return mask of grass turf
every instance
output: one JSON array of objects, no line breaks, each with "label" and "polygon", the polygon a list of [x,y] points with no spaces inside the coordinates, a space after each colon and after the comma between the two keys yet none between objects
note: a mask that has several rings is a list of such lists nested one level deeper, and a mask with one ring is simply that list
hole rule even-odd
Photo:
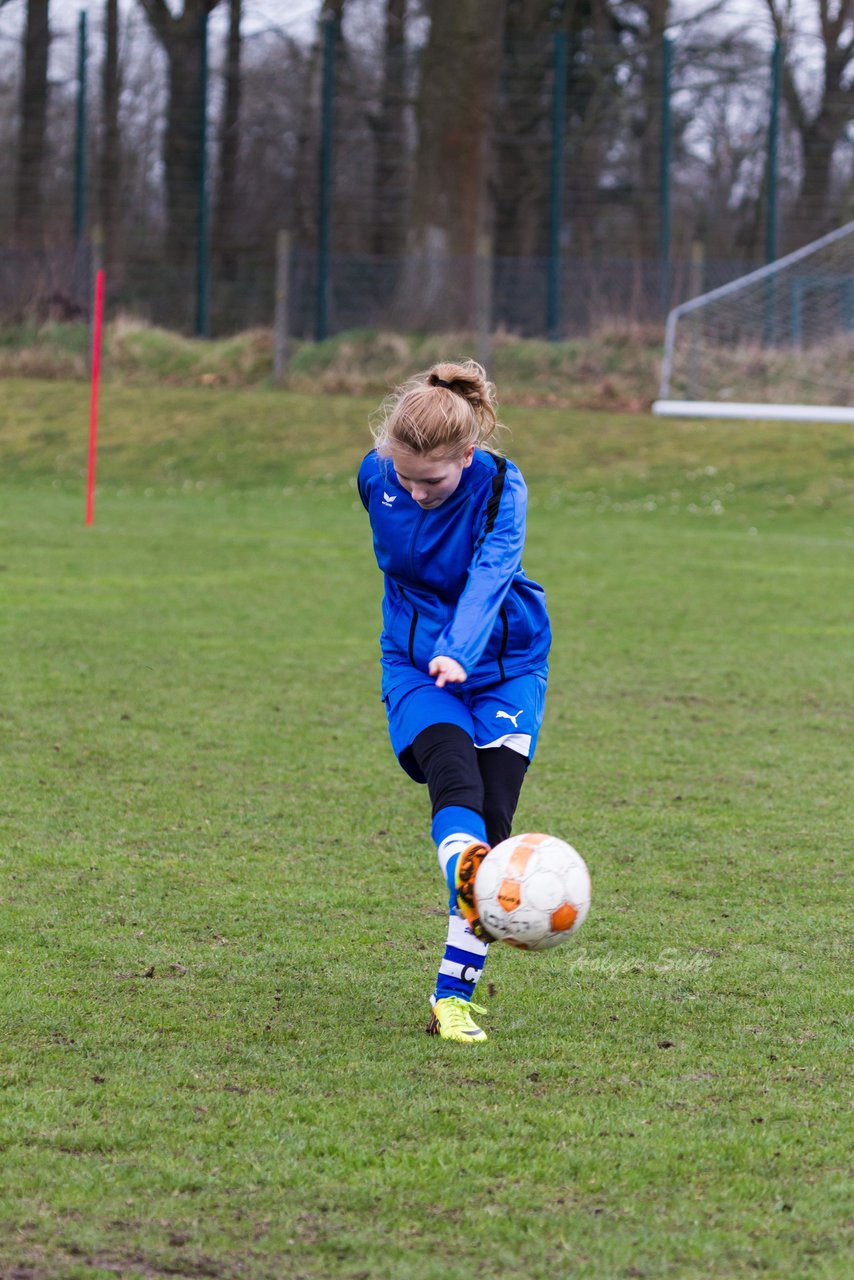
[{"label": "grass turf", "polygon": [[102,1276],[389,1277],[841,1277],[850,1275],[850,929],[853,451],[846,427],[710,425],[517,409],[509,448],[532,484],[526,569],[546,584],[556,632],[549,712],[516,825],[565,834],[587,855],[594,879],[594,908],[576,944],[536,958],[493,947],[487,971],[490,1043],[468,1051],[421,1033],[444,928],[443,894],[429,841],[426,798],[391,761],[377,689],[378,578],[351,476],[365,443],[366,402],[254,393],[108,389],[95,528],[83,528],[86,396],[81,386],[8,382],[0,415],[0,679],[2,912],[0,1274],[35,1280]]}]

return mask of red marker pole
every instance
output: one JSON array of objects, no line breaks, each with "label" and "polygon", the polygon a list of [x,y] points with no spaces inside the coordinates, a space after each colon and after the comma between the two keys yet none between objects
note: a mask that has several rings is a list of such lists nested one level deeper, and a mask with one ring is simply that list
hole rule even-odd
[{"label": "red marker pole", "polygon": [[96,272],[93,326],[89,448],[85,525],[92,526],[94,519],[94,499],[97,451],[98,412],[100,377],[103,314],[104,304],[104,271],[100,269]]}]

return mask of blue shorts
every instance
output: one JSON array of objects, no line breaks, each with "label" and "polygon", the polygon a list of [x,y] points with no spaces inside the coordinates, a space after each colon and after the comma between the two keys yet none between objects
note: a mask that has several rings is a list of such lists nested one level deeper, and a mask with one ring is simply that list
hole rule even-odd
[{"label": "blue shorts", "polygon": [[436,688],[434,678],[413,668],[410,677],[395,686],[384,698],[392,747],[403,769],[418,783],[426,781],[411,752],[411,746],[421,732],[432,725],[447,723],[457,725],[470,735],[477,749],[507,746],[532,760],[545,710],[546,679],[544,674],[528,673],[508,679],[498,684],[466,690],[465,683]]}]

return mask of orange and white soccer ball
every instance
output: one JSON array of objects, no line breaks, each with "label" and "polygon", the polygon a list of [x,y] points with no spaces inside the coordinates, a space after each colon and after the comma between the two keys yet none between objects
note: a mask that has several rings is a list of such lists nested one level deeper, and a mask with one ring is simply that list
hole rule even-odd
[{"label": "orange and white soccer ball", "polygon": [[547,834],[534,833],[515,836],[493,847],[481,863],[475,879],[474,894],[481,923],[494,938],[523,949],[540,951],[560,945],[577,931],[587,916],[591,899],[591,882],[588,869],[581,855],[567,842]]}]

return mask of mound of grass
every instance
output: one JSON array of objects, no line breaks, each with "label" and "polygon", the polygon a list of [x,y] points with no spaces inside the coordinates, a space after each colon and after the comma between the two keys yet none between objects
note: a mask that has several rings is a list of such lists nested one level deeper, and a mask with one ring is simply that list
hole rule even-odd
[{"label": "mound of grass", "polygon": [[[253,386],[270,379],[272,372],[272,333],[268,330],[253,330],[227,338],[209,341],[190,338],[123,315],[105,326],[102,365],[104,381],[123,382],[133,385],[228,386]],[[84,323],[9,326],[0,331],[0,377],[35,377],[61,380],[89,378],[90,328]]]},{"label": "mound of grass", "polygon": [[[658,389],[663,335],[658,327],[628,324],[604,327],[591,336],[553,343],[499,332],[492,336],[488,370],[498,388],[501,405],[646,413]],[[105,381],[140,386],[256,388],[273,386],[274,335],[270,329],[258,328],[223,338],[200,341],[126,316],[119,316],[106,326],[102,367]],[[293,341],[282,388],[307,394],[383,397],[387,392],[438,361],[477,357],[480,344],[476,335],[463,332],[423,335],[354,328],[320,343]],[[702,369],[714,368],[715,384],[708,395],[733,400],[799,401],[810,383],[817,403],[843,403],[854,371],[854,349],[848,336],[837,341],[804,349],[725,348],[677,350],[673,376],[674,395],[689,394]],[[0,330],[0,376],[86,380],[89,369],[89,328],[80,323],[11,326]]]},{"label": "mound of grass", "polygon": [[[519,339],[503,332],[493,336],[490,369],[504,404],[551,404],[561,407],[645,410],[655,393],[661,336],[657,330],[628,327],[604,330],[593,337],[557,343]],[[267,329],[250,330],[227,338],[204,340],[190,338],[122,315],[106,325],[102,368],[105,380],[140,385],[251,387],[273,383],[273,333]],[[299,392],[379,396],[439,360],[463,358],[478,354],[478,339],[472,334],[407,335],[358,328],[319,343],[297,342],[292,345],[284,386]],[[89,327],[77,323],[18,326],[0,331],[0,377],[87,378]]]},{"label": "mound of grass", "polygon": [[[638,412],[647,409],[657,385],[661,335],[657,330],[630,326],[604,329],[592,337],[556,343],[522,339],[503,332],[492,336],[489,374],[497,384],[502,404],[552,405],[564,408],[611,408]],[[467,333],[419,336],[392,334],[369,330],[354,330],[320,344],[298,346],[288,369],[287,386],[314,394],[318,391],[362,395],[379,395],[438,361],[478,355],[478,339]]]},{"label": "mound of grass", "polygon": [[126,317],[121,317],[107,327],[105,351],[105,368],[114,378],[134,384],[158,380],[173,385],[240,386],[255,385],[270,377],[272,372],[272,333],[268,330],[251,330],[228,338],[205,340],[190,338]]},{"label": "mound of grass", "polygon": [[49,323],[42,325],[30,323],[0,327],[0,377],[25,377],[68,379],[81,379],[88,376],[89,330],[87,324],[75,323]]}]

